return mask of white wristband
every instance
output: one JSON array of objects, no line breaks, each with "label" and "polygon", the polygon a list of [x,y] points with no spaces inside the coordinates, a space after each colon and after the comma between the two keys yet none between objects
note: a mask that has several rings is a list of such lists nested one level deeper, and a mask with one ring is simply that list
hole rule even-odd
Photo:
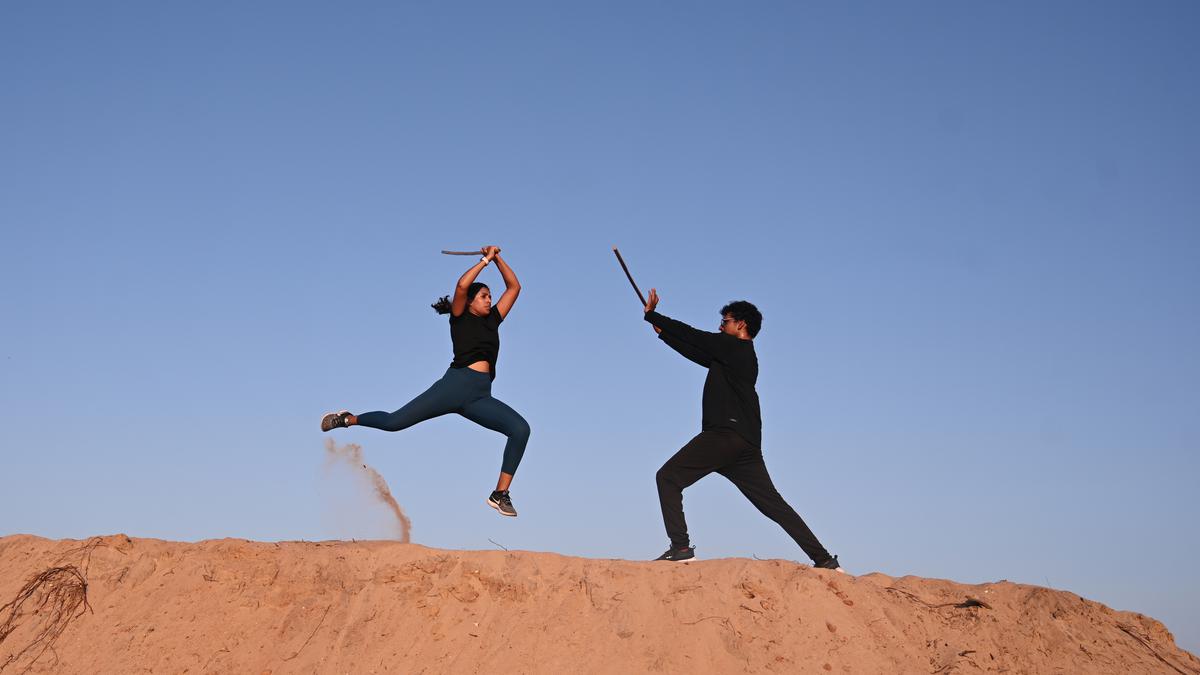
[{"label": "white wristband", "polygon": [[488,258],[486,256],[482,256],[484,257],[481,257],[480,262],[483,262],[485,266],[490,262]]}]

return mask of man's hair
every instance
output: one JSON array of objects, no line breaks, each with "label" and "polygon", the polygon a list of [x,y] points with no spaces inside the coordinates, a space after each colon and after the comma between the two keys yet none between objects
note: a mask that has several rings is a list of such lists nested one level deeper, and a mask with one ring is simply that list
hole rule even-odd
[{"label": "man's hair", "polygon": [[[440,298],[430,306],[439,314],[446,314],[451,313],[452,303],[449,295]],[[467,305],[471,303],[480,290],[487,288],[486,284],[479,282],[474,282],[469,286],[467,294]]]},{"label": "man's hair", "polygon": [[747,330],[752,339],[758,334],[762,324],[762,315],[755,305],[747,301],[740,300],[730,302],[720,310],[722,317],[729,315],[736,321],[745,321]]}]

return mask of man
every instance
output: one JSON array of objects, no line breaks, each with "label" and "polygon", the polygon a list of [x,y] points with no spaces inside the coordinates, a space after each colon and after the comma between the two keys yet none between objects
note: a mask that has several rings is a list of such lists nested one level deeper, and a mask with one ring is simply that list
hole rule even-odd
[{"label": "man", "polygon": [[837,558],[829,554],[794,509],[786,503],[774,486],[766,468],[761,450],[761,421],[758,397],[755,388],[759,368],[752,340],[761,328],[762,315],[754,305],[746,301],[732,302],[721,309],[722,319],[718,333],[707,333],[655,312],[659,299],[656,289],[651,289],[644,316],[667,345],[688,359],[709,369],[703,391],[702,431],[665,463],[656,474],[661,509],[671,547],[656,560],[681,561],[694,558],[682,507],[682,490],[710,473],[717,472],[732,482],[758,510],[782,527],[813,561],[815,567],[842,571]]}]

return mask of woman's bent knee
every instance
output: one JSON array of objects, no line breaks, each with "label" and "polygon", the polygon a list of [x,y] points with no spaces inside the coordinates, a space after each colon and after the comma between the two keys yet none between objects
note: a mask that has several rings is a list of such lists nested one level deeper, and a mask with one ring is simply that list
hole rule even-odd
[{"label": "woman's bent knee", "polygon": [[531,428],[527,421],[522,418],[518,418],[512,426],[508,434],[509,438],[519,439],[524,441],[528,440],[531,434]]}]

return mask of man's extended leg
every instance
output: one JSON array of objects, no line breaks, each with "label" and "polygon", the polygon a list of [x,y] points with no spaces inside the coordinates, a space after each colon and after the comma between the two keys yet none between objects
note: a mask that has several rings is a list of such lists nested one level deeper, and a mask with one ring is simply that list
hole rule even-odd
[{"label": "man's extended leg", "polygon": [[665,527],[673,548],[680,549],[690,546],[682,503],[682,490],[693,484],[701,478],[736,458],[737,446],[729,441],[732,434],[716,432],[702,432],[684,446],[658,470],[656,477],[661,508]]},{"label": "man's extended leg", "polygon": [[760,450],[747,444],[735,462],[718,471],[733,483],[760,512],[781,526],[815,563],[824,563],[832,558],[800,516],[783,498],[772,483]]}]

